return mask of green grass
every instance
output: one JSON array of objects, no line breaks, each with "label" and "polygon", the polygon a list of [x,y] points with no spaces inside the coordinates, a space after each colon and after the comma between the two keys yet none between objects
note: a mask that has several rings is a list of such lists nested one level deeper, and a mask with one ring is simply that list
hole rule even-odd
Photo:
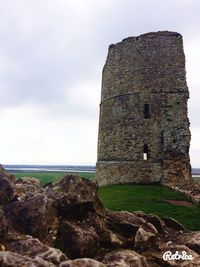
[{"label": "green grass", "polygon": [[[99,196],[103,201],[106,207],[112,210],[116,211],[125,210],[130,212],[137,211],[142,211],[146,213],[156,214],[161,217],[171,217],[177,220],[183,224],[188,230],[200,230],[200,205],[194,205],[191,207],[186,207],[174,205],[165,202],[165,200],[187,200],[184,194],[173,191],[167,187],[162,186],[158,185],[113,185],[99,188]],[[48,182],[52,182],[59,179],[70,173],[62,172],[15,172],[14,175],[18,178],[28,176],[37,178],[41,180],[41,186]],[[84,177],[88,179],[93,179],[95,175],[94,173],[73,173],[77,175]]]},{"label": "green grass", "polygon": [[45,172],[10,172],[10,173],[14,174],[17,179],[21,178],[22,177],[33,177],[39,179],[41,182],[41,186],[45,186],[43,185],[49,182],[53,182],[62,178],[66,175],[72,174],[81,176],[82,177],[86,177],[84,178],[90,179],[94,178],[95,174],[93,173],[78,172],[74,173],[62,172],[47,172],[43,171]]},{"label": "green grass", "polygon": [[170,204],[165,202],[165,200],[189,200],[181,193],[172,191],[170,188],[158,185],[113,185],[99,188],[99,195],[103,201],[106,207],[112,210],[116,211],[125,210],[130,212],[137,211],[142,211],[146,213],[156,214],[161,217],[171,217],[177,220],[183,224],[188,230],[200,230],[200,205],[194,205],[191,207],[186,207],[175,205]]}]

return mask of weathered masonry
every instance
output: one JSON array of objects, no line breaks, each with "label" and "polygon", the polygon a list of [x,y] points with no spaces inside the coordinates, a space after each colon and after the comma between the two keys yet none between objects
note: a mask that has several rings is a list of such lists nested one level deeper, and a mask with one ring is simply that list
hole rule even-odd
[{"label": "weathered masonry", "polygon": [[190,139],[189,121],[187,114],[187,103],[189,96],[186,80],[185,59],[183,48],[182,37],[179,33],[163,31],[164,32],[155,32],[145,34],[138,37],[129,37],[118,43],[110,45],[106,63],[103,70],[101,102],[100,107],[99,133],[98,140],[98,156],[96,177],[100,185],[127,183],[147,183],[151,182],[172,183],[177,183],[191,179],[191,173],[189,153]]}]

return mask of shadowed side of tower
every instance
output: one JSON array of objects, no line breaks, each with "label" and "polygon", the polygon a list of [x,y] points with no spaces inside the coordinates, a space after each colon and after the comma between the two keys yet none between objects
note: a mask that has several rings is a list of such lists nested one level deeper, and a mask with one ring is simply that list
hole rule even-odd
[{"label": "shadowed side of tower", "polygon": [[185,58],[183,50],[182,36],[178,33],[165,31],[165,32],[150,33],[135,37],[126,38],[121,42],[114,45],[110,45],[106,63],[103,70],[102,81],[102,88],[100,110],[98,145],[98,155],[96,177],[100,185],[127,183],[143,183],[158,182],[167,183],[191,180],[189,151],[190,141],[189,121],[187,114],[187,102],[189,95],[186,79],[185,68]]}]

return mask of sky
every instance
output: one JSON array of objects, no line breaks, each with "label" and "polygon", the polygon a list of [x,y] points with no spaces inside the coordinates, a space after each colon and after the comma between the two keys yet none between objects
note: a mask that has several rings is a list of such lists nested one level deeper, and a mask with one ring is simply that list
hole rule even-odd
[{"label": "sky", "polygon": [[98,125],[102,69],[106,59],[109,44],[118,42],[127,37],[134,36],[153,31],[166,30],[180,32],[183,36],[188,86],[190,91],[190,98],[188,103],[190,126],[192,137],[190,151],[191,162],[193,167],[200,167],[200,65],[200,0],[171,0],[165,1],[153,0],[18,0],[0,0],[0,151],[0,164],[95,164],[97,157],[97,147]]}]

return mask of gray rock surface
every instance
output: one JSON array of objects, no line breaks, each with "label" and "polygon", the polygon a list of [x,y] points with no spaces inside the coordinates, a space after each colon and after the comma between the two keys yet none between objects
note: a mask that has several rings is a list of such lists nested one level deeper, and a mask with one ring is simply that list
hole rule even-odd
[{"label": "gray rock surface", "polygon": [[92,259],[84,258],[85,259],[80,259],[68,261],[61,263],[60,267],[106,267],[106,265],[103,265],[105,264],[99,262]]},{"label": "gray rock surface", "polygon": [[146,261],[145,257],[140,255],[133,250],[123,250],[121,251],[111,252],[104,256],[103,262],[106,266],[111,267],[113,266],[118,267],[147,267],[149,266]]}]

